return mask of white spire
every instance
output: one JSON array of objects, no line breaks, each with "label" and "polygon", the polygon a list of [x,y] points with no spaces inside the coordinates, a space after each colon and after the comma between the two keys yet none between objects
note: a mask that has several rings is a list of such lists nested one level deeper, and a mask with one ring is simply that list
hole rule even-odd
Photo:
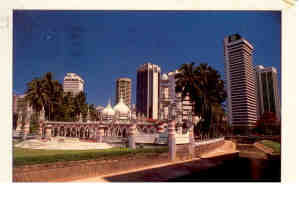
[{"label": "white spire", "polygon": [[114,109],[115,112],[119,112],[121,114],[129,114],[130,110],[127,105],[123,102],[123,99],[121,95],[120,98],[119,102],[115,105],[113,109]]},{"label": "white spire", "polygon": [[112,108],[111,103],[111,101],[109,97],[108,104],[102,111],[102,114],[106,115],[113,116],[115,112],[114,111]]},{"label": "white spire", "polygon": [[123,99],[121,95],[120,97],[120,102],[118,103],[123,103]]}]

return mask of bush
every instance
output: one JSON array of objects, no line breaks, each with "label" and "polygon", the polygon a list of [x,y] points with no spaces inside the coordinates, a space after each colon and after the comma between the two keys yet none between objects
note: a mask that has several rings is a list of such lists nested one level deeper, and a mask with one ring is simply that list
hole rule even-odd
[{"label": "bush", "polygon": [[280,153],[281,151],[281,145],[279,143],[269,140],[263,140],[259,143],[261,143],[267,147],[268,147],[274,150],[274,153]]}]

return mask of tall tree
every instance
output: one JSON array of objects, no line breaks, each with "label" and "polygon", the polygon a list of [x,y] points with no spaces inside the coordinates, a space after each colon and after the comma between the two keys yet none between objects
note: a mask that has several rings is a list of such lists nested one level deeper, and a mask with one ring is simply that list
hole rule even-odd
[{"label": "tall tree", "polygon": [[40,78],[36,78],[31,81],[32,82],[27,83],[27,90],[25,93],[26,95],[25,99],[28,104],[37,112],[40,112],[42,109],[47,103],[49,99],[48,93],[45,87],[44,86],[43,82]]},{"label": "tall tree", "polygon": [[89,106],[89,110],[90,120],[93,121],[97,121],[98,120],[96,108],[95,108],[94,104],[90,104]]},{"label": "tall tree", "polygon": [[181,93],[182,100],[184,100],[186,96],[189,96],[190,98],[193,102],[196,101],[197,97],[200,93],[199,87],[199,83],[198,68],[197,70],[194,66],[195,63],[191,62],[193,63],[187,64],[182,64],[178,71],[180,72],[175,75],[176,83],[175,91],[178,93]]},{"label": "tall tree", "polygon": [[55,110],[54,109],[58,107],[58,104],[60,104],[62,100],[63,91],[62,86],[57,80],[53,80],[53,76],[51,72],[47,72],[42,78],[43,86],[48,97],[48,99],[46,103],[46,115],[47,115],[49,120],[53,120],[54,118],[54,114]]},{"label": "tall tree", "polygon": [[201,65],[197,68],[198,72],[199,86],[200,93],[197,97],[196,103],[196,107],[195,111],[205,118],[204,125],[205,129],[211,130],[211,126],[216,125],[212,122],[220,122],[220,120],[215,118],[223,117],[222,112],[222,108],[221,104],[225,101],[226,97],[226,93],[224,89],[224,82],[221,78],[220,74],[214,69],[206,64],[199,64]]},{"label": "tall tree", "polygon": [[63,110],[64,116],[63,114],[64,121],[75,121],[75,102],[73,94],[70,92],[68,92],[64,95],[63,100]]},{"label": "tall tree", "polygon": [[188,94],[194,105],[193,110],[195,114],[204,118],[204,122],[202,126],[204,131],[209,131],[211,128],[211,124],[213,117],[213,111],[216,115],[219,111],[215,111],[219,105],[225,101],[226,97],[226,93],[224,89],[224,83],[219,73],[207,64],[201,64],[195,68],[193,63],[189,64],[183,64],[179,69],[179,73],[175,75],[176,83],[176,92],[180,92],[182,95],[182,101]]},{"label": "tall tree", "polygon": [[52,73],[48,72],[41,78],[36,78],[31,81],[27,85],[26,97],[25,98],[29,105],[33,107],[34,111],[38,112],[39,113],[44,107],[46,114],[46,116],[48,120],[54,120],[55,118],[55,111],[59,110],[59,106],[62,102],[63,91],[62,86],[57,80],[53,80],[53,76]]},{"label": "tall tree", "polygon": [[82,114],[86,115],[87,111],[86,96],[84,92],[79,92],[75,97],[75,115],[78,116],[81,114],[84,115]]}]

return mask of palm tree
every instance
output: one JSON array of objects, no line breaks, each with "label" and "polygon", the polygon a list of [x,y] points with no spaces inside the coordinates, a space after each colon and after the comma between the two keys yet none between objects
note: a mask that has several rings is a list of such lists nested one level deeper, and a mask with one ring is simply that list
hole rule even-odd
[{"label": "palm tree", "polygon": [[179,69],[179,73],[175,75],[176,83],[176,92],[180,92],[182,95],[182,100],[184,100],[186,96],[189,96],[191,100],[194,104],[193,110],[195,114],[204,117],[204,122],[202,125],[206,131],[210,131],[211,124],[213,116],[214,109],[226,99],[226,93],[224,89],[224,83],[219,73],[207,64],[201,64],[197,67],[194,67],[194,63],[190,64],[183,64]]},{"label": "palm tree", "polygon": [[211,130],[211,128],[210,127],[214,125],[213,122],[213,113],[216,117],[217,113],[221,113],[219,112],[219,109],[226,98],[226,93],[224,89],[224,82],[221,78],[220,74],[215,70],[207,64],[201,64],[198,68],[198,74],[200,95],[198,97],[196,105],[196,112],[200,113],[205,119],[205,126],[210,128],[207,129]]},{"label": "palm tree", "polygon": [[48,120],[52,120],[56,118],[54,113],[59,109],[59,105],[61,105],[62,101],[63,91],[62,86],[57,80],[53,80],[51,72],[47,72],[43,77],[44,78],[36,78],[27,84],[26,98],[25,98],[31,107],[32,106],[35,111],[39,113],[42,109],[43,108],[45,108],[46,114]]},{"label": "palm tree", "polygon": [[92,121],[96,121],[98,119],[97,116],[97,112],[94,104],[90,104],[89,106],[88,104],[89,110],[90,118]]},{"label": "palm tree", "polygon": [[180,68],[177,70],[180,72],[175,75],[176,83],[175,91],[178,93],[181,93],[182,100],[184,100],[186,96],[189,96],[192,102],[196,101],[197,97],[200,93],[199,86],[199,82],[198,69],[197,69],[193,67],[195,63],[191,62],[193,63],[187,64],[182,64]]},{"label": "palm tree", "polygon": [[64,117],[63,117],[65,121],[74,121],[75,119],[75,100],[72,93],[71,92],[67,92],[64,96],[63,99],[63,103]]},{"label": "palm tree", "polygon": [[28,104],[37,112],[40,112],[42,109],[47,103],[49,99],[48,93],[47,92],[43,84],[43,82],[41,79],[37,78],[36,78],[31,81],[32,82],[27,83],[27,91],[25,92],[26,96],[25,99]]},{"label": "palm tree", "polygon": [[82,114],[86,114],[87,110],[86,101],[86,96],[84,92],[79,92],[75,97],[75,112],[76,116],[80,115],[80,113]]},{"label": "palm tree", "polygon": [[51,72],[47,72],[43,77],[42,79],[44,88],[45,88],[46,92],[48,96],[48,100],[46,104],[46,115],[48,116],[48,120],[51,120],[51,115],[53,115],[54,109],[53,111],[54,102],[53,102],[55,90],[55,86],[53,80],[53,76]]}]

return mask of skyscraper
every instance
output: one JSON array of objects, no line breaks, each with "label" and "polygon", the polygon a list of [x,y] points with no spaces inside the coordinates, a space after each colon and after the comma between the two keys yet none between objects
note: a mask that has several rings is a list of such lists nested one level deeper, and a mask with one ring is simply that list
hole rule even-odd
[{"label": "skyscraper", "polygon": [[70,92],[74,94],[72,95],[75,95],[84,90],[84,80],[78,75],[74,73],[66,73],[68,74],[64,77],[63,88],[64,92]]},{"label": "skyscraper", "polygon": [[259,65],[255,67],[256,71],[257,85],[258,109],[258,117],[263,116],[261,115],[265,112],[272,112],[276,114],[276,118],[280,120],[280,101],[278,87],[277,70],[273,67],[264,67],[260,65]]},{"label": "skyscraper", "polygon": [[143,115],[148,118],[157,119],[158,119],[159,115],[159,111],[160,85],[160,75],[161,71],[159,66],[151,63],[146,63],[142,65],[141,65],[137,71],[137,81],[136,96],[137,94],[136,104],[137,114],[142,115]]},{"label": "skyscraper", "polygon": [[252,57],[253,51],[254,49],[252,45],[238,34],[234,34],[224,38],[224,52],[225,64],[226,88],[228,97],[227,101],[228,115],[228,119],[231,126],[234,127],[246,126],[251,127],[255,125],[257,118],[257,110],[256,87],[256,81],[255,74],[253,66]]},{"label": "skyscraper", "polygon": [[131,107],[131,79],[127,78],[118,78],[116,82],[116,104],[119,103],[121,97],[122,98],[125,104],[129,107]]}]

